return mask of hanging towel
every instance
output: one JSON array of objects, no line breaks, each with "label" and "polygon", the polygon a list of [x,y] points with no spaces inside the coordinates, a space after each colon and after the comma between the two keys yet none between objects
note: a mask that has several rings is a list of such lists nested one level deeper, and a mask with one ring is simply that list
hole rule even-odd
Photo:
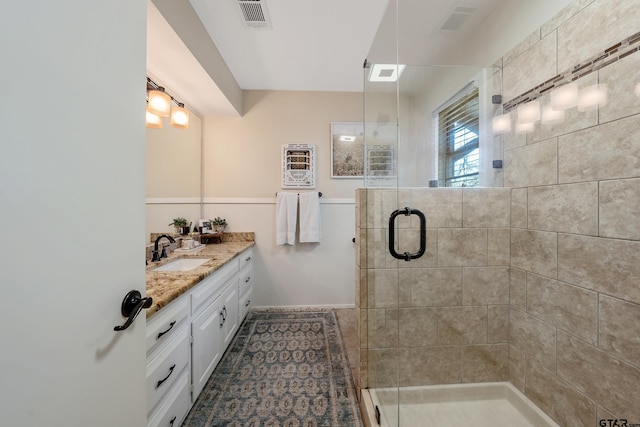
[{"label": "hanging towel", "polygon": [[279,192],[276,196],[276,245],[283,245],[287,244],[291,245],[295,245],[295,236],[297,216],[297,205],[298,197],[296,193]]},{"label": "hanging towel", "polygon": [[321,238],[321,228],[320,211],[319,196],[318,192],[307,192],[299,194],[300,210],[300,222],[299,226],[300,232],[299,238],[300,242],[320,242]]}]

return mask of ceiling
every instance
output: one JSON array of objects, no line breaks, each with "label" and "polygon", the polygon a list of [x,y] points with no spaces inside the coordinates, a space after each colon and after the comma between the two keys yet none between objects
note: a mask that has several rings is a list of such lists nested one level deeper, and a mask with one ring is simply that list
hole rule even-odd
[{"label": "ceiling", "polygon": [[[241,90],[352,91],[361,91],[363,87],[362,68],[364,59],[394,62],[396,45],[395,0],[259,0],[267,13],[268,29],[253,29],[245,24],[238,0],[181,0],[180,8],[190,8],[210,37]],[[400,0],[398,45],[403,46],[399,61],[410,64],[443,64],[456,62],[455,55],[469,38],[487,22],[487,18],[500,7],[528,3],[524,0]],[[166,35],[172,28],[149,0],[148,70],[159,77],[169,88],[174,88],[200,115],[240,115],[230,105],[211,76],[176,34]],[[157,4],[164,0],[152,0]]]}]

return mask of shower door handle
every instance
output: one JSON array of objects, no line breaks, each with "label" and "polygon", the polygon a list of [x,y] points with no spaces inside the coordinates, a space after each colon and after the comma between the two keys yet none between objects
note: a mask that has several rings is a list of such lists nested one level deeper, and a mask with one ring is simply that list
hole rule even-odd
[{"label": "shower door handle", "polygon": [[[421,211],[407,207],[403,209],[394,211],[390,216],[389,221],[389,251],[394,258],[401,259],[408,261],[419,258],[426,252],[426,219],[424,215]],[[395,218],[400,215],[406,215],[404,216],[417,215],[420,219],[420,248],[418,252],[414,253],[405,252],[401,254],[395,250]]]}]

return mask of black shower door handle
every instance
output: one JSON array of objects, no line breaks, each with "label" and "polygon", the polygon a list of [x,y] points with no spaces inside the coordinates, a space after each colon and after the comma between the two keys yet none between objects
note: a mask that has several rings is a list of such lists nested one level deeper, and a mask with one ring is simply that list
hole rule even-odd
[{"label": "black shower door handle", "polygon": [[[394,258],[401,259],[408,261],[419,258],[426,252],[426,219],[424,214],[419,210],[406,207],[404,209],[396,210],[390,215],[389,222],[389,251]],[[414,253],[405,252],[401,254],[395,250],[395,218],[400,215],[406,215],[404,216],[417,215],[420,219],[420,248],[418,252]]]}]

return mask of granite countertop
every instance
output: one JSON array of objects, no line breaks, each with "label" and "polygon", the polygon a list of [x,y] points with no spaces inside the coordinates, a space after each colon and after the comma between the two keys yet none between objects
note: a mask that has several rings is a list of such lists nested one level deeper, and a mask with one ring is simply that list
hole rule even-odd
[{"label": "granite countertop", "polygon": [[[145,311],[148,318],[175,299],[236,257],[243,251],[254,245],[255,241],[231,241],[215,244],[203,245],[201,249],[187,254],[174,252],[160,262],[150,262],[146,271],[146,296],[153,298],[153,305]],[[177,271],[173,272],[151,271],[155,268],[179,258],[210,258],[211,260],[189,271]]]}]

